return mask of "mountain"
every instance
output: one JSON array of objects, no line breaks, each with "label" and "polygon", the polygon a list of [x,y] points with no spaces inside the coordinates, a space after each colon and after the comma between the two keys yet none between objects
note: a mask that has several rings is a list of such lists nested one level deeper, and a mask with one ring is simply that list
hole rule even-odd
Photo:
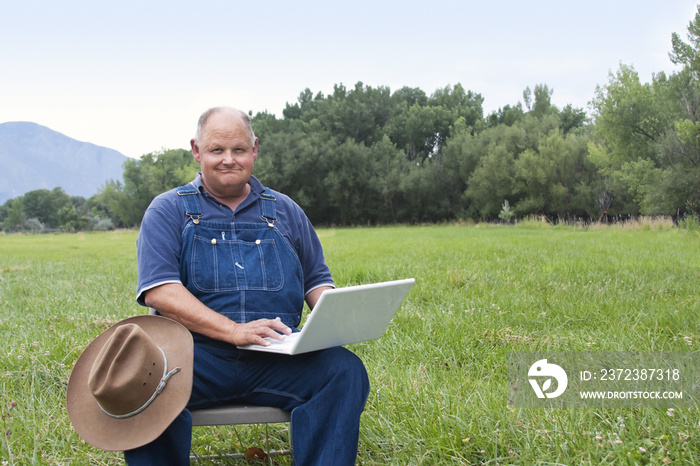
[{"label": "mountain", "polygon": [[123,169],[122,165],[127,157],[115,150],[76,140],[38,124],[29,122],[9,122],[0,124],[0,206],[9,199],[17,197],[33,190],[60,187],[69,195],[88,198],[95,194],[109,179],[122,180]]}]

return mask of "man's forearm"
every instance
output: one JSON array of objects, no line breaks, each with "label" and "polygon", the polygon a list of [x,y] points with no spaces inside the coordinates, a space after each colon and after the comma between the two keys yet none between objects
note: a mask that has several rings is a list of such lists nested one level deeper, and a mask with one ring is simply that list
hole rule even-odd
[{"label": "man's forearm", "polygon": [[306,296],[305,299],[310,309],[314,308],[323,291],[334,288],[330,286],[321,286],[310,291]]},{"label": "man's forearm", "polygon": [[178,283],[169,283],[148,290],[145,295],[145,301],[148,306],[155,309],[164,316],[179,322],[191,331],[204,335],[211,338],[231,343],[230,338],[236,323],[207,307],[193,295],[182,285]]},{"label": "man's forearm", "polygon": [[269,345],[262,337],[282,338],[278,332],[288,334],[292,331],[278,319],[262,319],[243,324],[237,323],[207,307],[179,283],[168,283],[148,290],[144,297],[145,303],[156,310],[164,316],[179,322],[191,331],[208,337],[235,345],[258,344]]}]

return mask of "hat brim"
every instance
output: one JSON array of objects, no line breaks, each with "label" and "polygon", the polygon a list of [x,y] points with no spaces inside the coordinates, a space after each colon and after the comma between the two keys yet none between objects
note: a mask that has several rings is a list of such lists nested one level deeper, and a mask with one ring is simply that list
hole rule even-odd
[{"label": "hat brim", "polygon": [[[67,394],[67,408],[69,417],[77,433],[88,443],[100,449],[111,451],[122,451],[134,449],[151,442],[161,435],[186,406],[191,395],[193,371],[193,341],[190,333],[183,325],[162,316],[144,315],[126,319],[109,328],[88,345],[75,364],[68,383]],[[115,330],[119,327],[129,323],[138,324],[166,354],[169,370],[180,366],[180,370],[168,380],[166,387],[143,412],[125,419],[116,419],[103,412],[88,387],[88,379],[94,362],[101,349]]]}]

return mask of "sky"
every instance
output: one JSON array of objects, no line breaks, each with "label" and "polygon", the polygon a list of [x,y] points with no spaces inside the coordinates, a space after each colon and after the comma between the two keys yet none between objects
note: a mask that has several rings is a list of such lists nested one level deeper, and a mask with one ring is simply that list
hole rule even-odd
[{"label": "sky", "polygon": [[622,64],[634,66],[643,82],[650,82],[654,73],[676,71],[669,59],[672,32],[678,32],[685,41],[688,25],[697,12],[697,0],[516,0],[348,1],[312,0],[280,1],[196,0],[114,0],[4,1],[0,4],[0,121],[32,121],[76,139],[108,147],[131,157],[165,149],[188,148],[200,113],[213,106],[228,105],[256,113],[264,110],[281,118],[286,103],[293,104],[305,88],[328,95],[337,83],[352,88],[358,81],[372,87],[387,86],[392,92],[406,86],[420,88],[429,95],[439,88],[458,84],[484,97],[484,115],[522,101],[523,89],[544,83],[553,91],[552,102],[561,108],[568,104],[587,110],[597,85],[605,85]]}]

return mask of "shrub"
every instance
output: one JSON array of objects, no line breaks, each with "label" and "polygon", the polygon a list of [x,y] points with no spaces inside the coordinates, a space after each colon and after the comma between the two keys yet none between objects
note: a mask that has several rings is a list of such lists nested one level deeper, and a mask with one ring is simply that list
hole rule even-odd
[{"label": "shrub", "polygon": [[514,216],[514,212],[511,209],[508,200],[504,200],[504,202],[502,206],[502,210],[500,212],[498,216],[499,218],[507,223],[510,223]]},{"label": "shrub", "polygon": [[30,218],[24,222],[23,228],[27,231],[33,233],[40,233],[44,231],[45,225],[36,218]]},{"label": "shrub", "polygon": [[552,227],[552,225],[546,217],[547,216],[529,216],[524,219],[518,222],[517,225],[518,227],[527,228],[542,229],[546,229]]},{"label": "shrub", "polygon": [[114,223],[110,218],[106,217],[95,216],[95,217],[90,218],[90,229],[96,231],[109,231],[114,230]]},{"label": "shrub", "polygon": [[678,221],[678,228],[686,230],[690,232],[700,232],[700,222],[696,214],[691,214]]}]

